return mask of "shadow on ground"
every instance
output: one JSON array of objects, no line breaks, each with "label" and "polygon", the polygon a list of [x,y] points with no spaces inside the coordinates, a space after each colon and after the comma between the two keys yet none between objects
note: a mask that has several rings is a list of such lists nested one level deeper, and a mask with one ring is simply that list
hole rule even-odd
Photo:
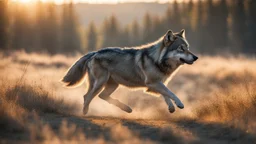
[{"label": "shadow on ground", "polygon": [[[252,143],[256,141],[256,136],[248,133],[240,129],[217,123],[205,123],[192,120],[185,119],[181,121],[173,120],[158,120],[136,119],[127,119],[108,117],[95,117],[58,115],[56,114],[45,114],[40,117],[43,123],[48,125],[57,135],[60,131],[63,121],[66,121],[67,125],[75,125],[76,129],[82,131],[86,139],[94,140],[98,140],[100,139],[107,143],[120,143],[125,142],[136,139],[137,144],[143,142],[151,143],[170,143],[174,144],[187,143],[203,143]],[[12,140],[16,139],[15,142],[19,142],[19,140],[25,142],[29,140],[27,136],[20,132],[14,132],[4,136],[4,139],[8,139]]]}]

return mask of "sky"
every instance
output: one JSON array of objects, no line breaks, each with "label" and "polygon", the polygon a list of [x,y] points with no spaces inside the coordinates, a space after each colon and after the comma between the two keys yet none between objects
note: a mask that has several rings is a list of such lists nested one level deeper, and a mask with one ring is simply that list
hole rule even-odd
[{"label": "sky", "polygon": [[[114,4],[118,3],[131,2],[155,2],[164,3],[172,1],[173,0],[73,0],[75,4],[76,3],[81,2],[90,3],[94,3],[92,4],[99,3],[97,4],[103,3]],[[65,1],[70,1],[68,0],[40,0],[44,2],[50,1],[54,1],[57,4],[61,4]],[[38,0],[11,0],[13,1],[25,3],[29,3],[37,1]],[[181,1],[183,0],[179,0]]]}]

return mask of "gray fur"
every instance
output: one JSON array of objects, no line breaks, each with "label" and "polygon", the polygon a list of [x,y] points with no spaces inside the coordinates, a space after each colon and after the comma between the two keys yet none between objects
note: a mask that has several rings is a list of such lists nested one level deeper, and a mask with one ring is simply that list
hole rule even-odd
[{"label": "gray fur", "polygon": [[[179,108],[184,108],[184,106],[177,96],[168,89],[164,84],[171,75],[184,63],[191,64],[198,58],[189,51],[189,45],[185,37],[185,29],[178,33],[173,33],[170,29],[165,35],[155,42],[144,46],[131,48],[106,48],[88,54],[79,59],[69,70],[63,80],[69,86],[76,85],[83,81],[83,79],[87,71],[88,75],[89,87],[88,91],[84,96],[84,107],[83,111],[85,115],[88,111],[89,105],[92,99],[98,94],[101,98],[127,112],[132,112],[132,109],[128,106],[117,100],[110,97],[111,94],[117,89],[119,84],[129,87],[138,87],[147,88],[147,92],[151,92],[161,94],[168,106],[170,112],[176,111],[171,101],[172,99]],[[104,89],[100,94],[99,93],[104,87]]]},{"label": "gray fur", "polygon": [[84,77],[86,73],[87,68],[86,65],[87,63],[90,59],[95,53],[96,52],[91,52],[93,53],[88,53],[88,54],[82,57],[76,62],[73,65],[67,72],[67,73],[63,78],[61,81],[66,84],[65,85],[65,86],[70,87],[74,86],[73,87],[81,85],[84,79]]}]

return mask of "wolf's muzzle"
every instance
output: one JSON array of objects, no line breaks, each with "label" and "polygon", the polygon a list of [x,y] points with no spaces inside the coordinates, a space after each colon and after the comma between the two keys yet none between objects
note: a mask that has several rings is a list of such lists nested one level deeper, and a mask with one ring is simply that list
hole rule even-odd
[{"label": "wolf's muzzle", "polygon": [[197,56],[193,55],[194,62],[195,61],[199,58]]}]

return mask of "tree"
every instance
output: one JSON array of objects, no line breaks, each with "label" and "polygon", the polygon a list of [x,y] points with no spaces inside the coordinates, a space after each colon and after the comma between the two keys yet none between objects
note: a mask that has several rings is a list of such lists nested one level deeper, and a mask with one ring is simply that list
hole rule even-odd
[{"label": "tree", "polygon": [[204,38],[205,30],[203,14],[204,12],[203,6],[204,6],[203,2],[201,0],[199,1],[198,2],[198,11],[197,15],[198,13],[197,17],[198,17],[197,21],[198,21],[197,23],[196,32],[198,36],[197,37],[196,41],[198,41],[197,46],[199,50],[199,52],[201,52],[205,51],[204,46],[203,48],[203,43],[202,39]]},{"label": "tree", "polygon": [[61,25],[62,27],[61,41],[62,45],[60,50],[65,53],[68,53],[81,52],[81,47],[80,43],[81,43],[80,39],[80,35],[78,32],[78,21],[75,12],[73,2],[72,4],[72,0],[69,4],[63,4],[62,15]]},{"label": "tree", "polygon": [[44,42],[42,43],[45,50],[50,53],[53,54],[57,53],[58,52],[59,44],[59,32],[58,28],[59,28],[57,20],[58,20],[57,11],[56,13],[56,8],[55,4],[51,2],[52,3],[47,3],[45,6],[46,12],[44,22],[44,28],[42,40]]},{"label": "tree", "polygon": [[6,49],[8,44],[8,36],[9,38],[8,31],[8,15],[7,2],[9,1],[5,0],[1,0],[0,3],[0,50],[2,49]]},{"label": "tree", "polygon": [[144,15],[143,26],[143,42],[146,43],[150,42],[155,39],[152,37],[153,29],[153,24],[152,19],[149,13],[147,13]]},{"label": "tree", "polygon": [[[185,6],[186,10],[185,11],[183,10],[185,22],[184,28],[186,29],[186,38],[189,40],[190,44],[190,45],[193,49],[193,51],[197,51],[199,50],[198,46],[198,42],[197,37],[198,39],[199,33],[197,31],[198,20],[197,10],[199,9],[195,3],[194,4],[193,0],[190,0],[186,7]],[[183,5],[186,5],[185,1]]]},{"label": "tree", "polygon": [[130,30],[128,26],[127,26],[122,30],[124,31],[121,31],[119,38],[119,43],[120,45],[119,46],[123,47],[127,47],[131,46],[131,45]]},{"label": "tree", "polygon": [[188,23],[191,27],[191,29],[194,28],[196,22],[195,17],[196,19],[195,14],[196,14],[195,11],[195,6],[193,1],[191,0],[190,0],[188,4],[187,5],[185,14],[186,16],[185,15],[186,18],[184,19],[188,20],[185,22]]},{"label": "tree", "polygon": [[173,21],[172,14],[172,9],[170,5],[169,5],[165,13],[164,18],[164,25],[165,29],[172,29],[171,25],[172,19]]},{"label": "tree", "polygon": [[197,29],[199,36],[197,40],[199,43],[198,45],[201,53],[210,53],[212,54],[215,49],[213,48],[215,48],[214,43],[215,45],[215,32],[214,30],[216,26],[217,28],[217,22],[213,20],[215,16],[214,15],[214,9],[212,0],[207,0],[209,1],[199,1],[198,4],[198,24]]},{"label": "tree", "polygon": [[255,39],[256,37],[256,13],[255,15],[256,11],[256,1],[254,0],[250,0],[249,3],[249,20],[250,18],[248,29],[248,35],[246,43],[247,53],[254,54],[256,54],[256,45],[255,47],[256,43]]},{"label": "tree", "polygon": [[34,29],[33,33],[34,37],[34,47],[33,45],[34,49],[32,50],[37,51],[41,51],[43,48],[44,50],[43,45],[43,40],[42,42],[44,32],[45,30],[45,20],[44,22],[45,18],[45,11],[43,3],[41,1],[37,0],[35,7],[36,7],[34,23]]},{"label": "tree", "polygon": [[227,22],[228,12],[227,7],[226,0],[221,0],[214,4],[212,0],[209,0],[208,3],[208,13],[207,28],[208,32],[207,41],[209,50],[207,51],[212,52],[216,52],[225,47],[227,47],[228,35]]},{"label": "tree", "polygon": [[216,37],[220,37],[218,36],[216,36],[216,29],[218,29],[218,21],[216,20],[218,16],[217,14],[216,16],[216,11],[214,6],[213,4],[213,0],[209,0],[206,2],[207,10],[207,16],[205,28],[206,28],[204,32],[204,46],[203,44],[204,49],[207,49],[206,53],[211,53],[215,52],[216,46],[215,48],[216,41]]},{"label": "tree", "polygon": [[28,47],[27,43],[29,40],[29,36],[28,38],[29,33],[28,32],[31,25],[28,20],[27,14],[25,9],[23,5],[16,4],[14,7],[14,13],[13,17],[14,21],[11,30],[12,28],[12,48],[16,49],[14,50],[23,49],[27,49]]},{"label": "tree", "polygon": [[159,38],[165,33],[166,33],[167,29],[164,27],[164,23],[163,23],[162,19],[159,18],[159,16],[156,16],[152,18],[153,24],[153,28],[152,32],[153,30],[153,34],[152,36],[153,40],[155,40]]},{"label": "tree", "polygon": [[228,10],[226,0],[221,0],[217,6],[217,10],[216,8],[217,13],[216,14],[220,17],[217,17],[218,25],[218,29],[216,29],[216,35],[218,39],[216,44],[217,48],[222,49],[222,48],[226,48],[227,47],[228,39],[228,25],[227,21],[228,17]]},{"label": "tree", "polygon": [[133,46],[138,45],[140,44],[140,42],[141,38],[139,25],[137,20],[135,19],[132,24],[131,27],[131,45],[135,45]]},{"label": "tree", "polygon": [[120,30],[119,23],[114,15],[112,15],[108,20],[107,18],[104,22],[103,29],[103,47],[112,46],[119,46]]},{"label": "tree", "polygon": [[98,50],[96,49],[97,47],[97,40],[98,42],[97,37],[97,32],[94,22],[91,22],[89,26],[89,29],[87,35],[87,44],[86,49],[89,51],[87,52]]},{"label": "tree", "polygon": [[232,51],[235,52],[240,52],[242,49],[243,53],[245,51],[246,33],[247,28],[246,23],[246,18],[244,6],[244,1],[239,0],[235,0],[233,4],[233,9],[232,20],[233,18],[232,25]]},{"label": "tree", "polygon": [[174,1],[170,6],[169,5],[166,11],[163,23],[163,27],[165,27],[165,29],[170,29],[174,32],[180,31],[180,30],[184,28],[184,26],[182,22],[182,15],[183,13],[179,6],[178,2],[175,0]]},{"label": "tree", "polygon": [[179,31],[184,28],[182,21],[182,10],[180,10],[179,5],[177,1],[178,0],[175,0],[173,3],[172,19],[172,21],[170,21],[171,29],[174,31]]}]

